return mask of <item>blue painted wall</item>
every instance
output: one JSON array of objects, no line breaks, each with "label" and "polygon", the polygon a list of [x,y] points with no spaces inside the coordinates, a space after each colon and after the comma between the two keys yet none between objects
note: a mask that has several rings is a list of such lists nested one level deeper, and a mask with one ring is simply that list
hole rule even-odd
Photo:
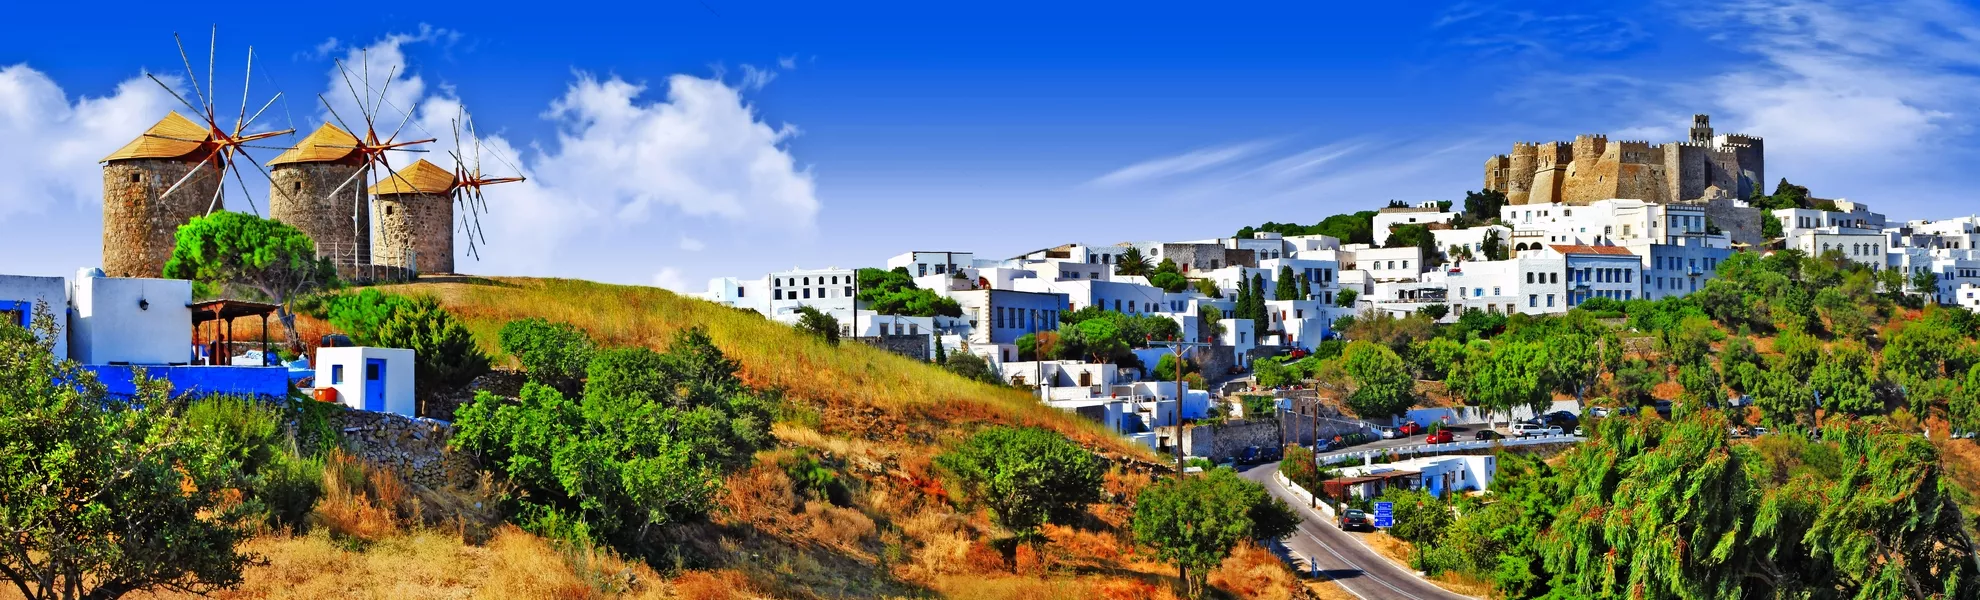
[{"label": "blue painted wall", "polygon": [[260,396],[283,398],[288,394],[288,370],[284,367],[222,366],[157,366],[85,365],[85,369],[95,373],[112,396],[129,397],[136,392],[132,382],[135,369],[143,369],[150,377],[170,380],[174,397],[198,397],[223,395]]}]

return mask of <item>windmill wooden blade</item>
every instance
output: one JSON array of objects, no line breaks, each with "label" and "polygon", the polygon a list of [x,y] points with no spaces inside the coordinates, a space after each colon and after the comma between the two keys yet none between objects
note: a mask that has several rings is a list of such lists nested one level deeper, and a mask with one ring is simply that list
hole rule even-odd
[{"label": "windmill wooden blade", "polygon": [[[365,118],[367,126],[366,131],[368,133],[372,131],[370,111],[366,105],[365,100],[357,93],[356,86],[351,82],[348,70],[342,61],[336,61],[339,68],[340,74],[348,89],[352,93],[354,100],[358,102],[361,115]],[[356,131],[348,127],[345,128],[356,135]]]},{"label": "windmill wooden blade", "polygon": [[251,82],[253,55],[253,48],[251,45],[248,49],[248,56],[246,68],[246,74],[243,87],[240,113],[237,119],[237,123],[234,129],[234,135],[239,136],[247,124],[247,108],[249,100],[249,93]]},{"label": "windmill wooden blade", "polygon": [[[190,64],[189,58],[184,50],[182,41],[178,33],[174,32],[173,36],[184,65],[188,76],[192,81],[192,86],[202,105],[209,104],[201,90],[200,84]],[[205,113],[205,109],[195,107],[194,112],[201,114]],[[173,96],[177,97],[176,91]],[[165,85],[160,81],[161,86]],[[180,101],[184,102],[183,97]],[[169,86],[166,86],[169,92]],[[152,78],[156,81],[155,77]]]},{"label": "windmill wooden blade", "polygon": [[147,73],[145,75],[155,82],[163,88],[176,99],[191,110],[196,113],[200,112],[200,109],[185,99],[168,85],[165,84],[154,75]]},{"label": "windmill wooden blade", "polygon": [[350,185],[351,182],[366,174],[369,169],[367,164],[366,167],[359,169],[343,182],[326,195],[326,197],[333,197]]},{"label": "windmill wooden blade", "polygon": [[[251,126],[254,121],[258,120],[259,116],[274,104],[277,100],[282,98],[282,93],[277,92],[263,107],[255,112],[252,116],[248,117],[246,123],[243,127]],[[289,129],[293,130],[293,126]]]},{"label": "windmill wooden blade", "polygon": [[[206,95],[208,109],[206,113],[208,124],[213,124],[216,119],[214,112],[214,106],[217,102],[217,96],[213,90],[214,82],[213,74],[217,47],[217,24],[212,27],[209,49],[209,76],[207,81],[208,91]],[[218,130],[217,125],[213,129]]]},{"label": "windmill wooden blade", "polygon": [[222,175],[220,181],[218,181],[214,187],[215,191],[209,204],[209,208],[205,214],[210,215],[218,208],[218,202],[221,197],[222,191],[224,188],[224,175]]},{"label": "windmill wooden blade", "polygon": [[[235,177],[241,188],[242,194],[249,204],[251,209],[251,213],[259,217],[260,214],[244,179],[240,173],[240,169],[235,161],[229,161],[230,166],[228,169]],[[246,153],[241,153],[244,157]]]},{"label": "windmill wooden blade", "polygon": [[185,183],[193,177],[201,172],[201,169],[208,161],[213,160],[217,157],[217,153],[204,157],[197,163],[183,176],[159,196],[161,199],[169,196],[180,188]]},{"label": "windmill wooden blade", "polygon": [[327,100],[322,94],[318,94],[319,99],[337,122],[339,126],[347,132],[355,132],[345,123]]}]

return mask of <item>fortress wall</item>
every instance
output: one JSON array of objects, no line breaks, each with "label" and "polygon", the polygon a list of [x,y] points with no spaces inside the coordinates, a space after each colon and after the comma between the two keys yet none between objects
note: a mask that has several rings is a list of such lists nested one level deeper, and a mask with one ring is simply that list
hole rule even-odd
[{"label": "fortress wall", "polygon": [[1706,214],[1712,223],[1728,233],[1733,243],[1746,244],[1756,247],[1767,241],[1762,232],[1761,218],[1772,218],[1763,214],[1762,210],[1750,207],[1738,207],[1734,205],[1735,200],[1730,198],[1716,198],[1705,202]]},{"label": "fortress wall", "polygon": [[1614,186],[1609,197],[1645,200],[1651,202],[1663,202],[1669,195],[1662,157],[1663,149],[1638,140],[1611,144],[1610,156],[1616,157],[1616,171],[1611,180]]},{"label": "fortress wall", "polygon": [[1548,142],[1540,145],[1536,152],[1536,170],[1534,176],[1532,190],[1528,198],[1528,204],[1544,204],[1562,201],[1568,166],[1572,164],[1572,145],[1566,142]]},{"label": "fortress wall", "polygon": [[1728,137],[1741,143],[1734,151],[1739,171],[1742,177],[1738,192],[1738,198],[1747,198],[1752,196],[1756,189],[1763,193],[1767,181],[1764,170],[1764,141],[1760,138],[1741,135]]},{"label": "fortress wall", "polygon": [[1485,164],[1484,190],[1495,190],[1503,193],[1507,191],[1507,171],[1510,167],[1510,157],[1506,155],[1497,155],[1489,157]]},{"label": "fortress wall", "polygon": [[1671,143],[1663,146],[1667,196],[1665,202],[1684,200],[1703,197],[1707,170],[1706,156],[1710,150],[1701,145],[1688,143]]},{"label": "fortress wall", "polygon": [[1737,158],[1735,153],[1727,150],[1709,150],[1706,154],[1706,172],[1705,185],[1718,187],[1730,194],[1741,188],[1740,184],[1741,174]]},{"label": "fortress wall", "polygon": [[1538,164],[1538,147],[1530,143],[1516,143],[1509,159],[1509,168],[1507,178],[1507,188],[1508,204],[1528,204]]}]

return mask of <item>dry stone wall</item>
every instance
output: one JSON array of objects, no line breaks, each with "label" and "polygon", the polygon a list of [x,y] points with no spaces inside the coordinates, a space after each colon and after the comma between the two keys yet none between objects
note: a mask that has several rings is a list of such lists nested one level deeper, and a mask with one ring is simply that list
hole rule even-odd
[{"label": "dry stone wall", "polygon": [[[178,228],[193,218],[206,214],[209,207],[218,210],[224,207],[224,199],[215,205],[215,192],[220,183],[220,169],[210,165],[171,159],[134,159],[113,161],[103,166],[103,269],[109,277],[159,277],[174,248],[174,237]],[[183,183],[170,197],[159,197],[197,166],[204,172]]]},{"label": "dry stone wall", "polygon": [[393,414],[356,410],[346,410],[337,413],[337,426],[343,434],[345,450],[354,457],[375,466],[394,471],[410,482],[433,489],[473,486],[478,476],[478,467],[472,456],[447,448],[454,431],[450,424],[424,419],[415,419]]}]

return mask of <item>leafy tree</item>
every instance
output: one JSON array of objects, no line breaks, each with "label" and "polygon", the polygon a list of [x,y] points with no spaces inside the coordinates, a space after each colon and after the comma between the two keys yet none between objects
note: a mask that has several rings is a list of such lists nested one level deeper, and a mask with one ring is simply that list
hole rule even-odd
[{"label": "leafy tree", "polygon": [[1216,468],[1202,476],[1161,480],[1143,489],[1134,503],[1133,531],[1138,542],[1154,547],[1163,560],[1177,564],[1183,574],[1184,596],[1200,597],[1205,590],[1209,572],[1221,563],[1238,543],[1254,538],[1279,539],[1294,532],[1301,519],[1284,502],[1270,495],[1259,484],[1243,479],[1230,469]]},{"label": "leafy tree", "polygon": [[937,316],[962,317],[961,307],[953,299],[942,297],[929,290],[920,288],[914,283],[913,278],[903,266],[885,271],[869,268],[858,269],[856,276],[858,284],[856,299],[867,304],[869,308],[879,314],[909,316]]},{"label": "leafy tree", "polygon": [[109,599],[140,591],[165,590],[206,594],[236,585],[250,559],[234,549],[247,533],[236,525],[241,514],[222,505],[222,491],[237,484],[240,464],[216,448],[199,443],[174,415],[168,382],[138,377],[131,402],[113,401],[94,375],[73,361],[54,358],[54,317],[42,304],[31,319],[38,334],[12,324],[0,324],[0,444],[0,531],[6,531],[0,550],[0,574],[26,599]]},{"label": "leafy tree", "polygon": [[1500,191],[1488,189],[1476,192],[1467,191],[1463,201],[1463,214],[1481,222],[1487,222],[1498,218],[1503,208],[1508,202],[1506,195]]},{"label": "leafy tree", "polygon": [[1618,399],[1632,405],[1645,403],[1653,399],[1652,392],[1653,388],[1665,379],[1663,371],[1655,365],[1640,359],[1628,359],[1617,369],[1614,382]]},{"label": "leafy tree", "polygon": [[1263,294],[1264,284],[1262,274],[1252,274],[1250,289],[1251,290],[1250,305],[1247,310],[1248,314],[1247,318],[1252,319],[1252,338],[1254,342],[1261,342],[1267,329],[1269,321],[1268,310]]},{"label": "leafy tree", "polygon": [[1686,404],[1692,406],[1707,406],[1715,404],[1724,398],[1718,372],[1706,361],[1682,366],[1678,373],[1678,381],[1684,390],[1681,400]]},{"label": "leafy tree", "polygon": [[1414,380],[1403,360],[1386,346],[1358,340],[1349,345],[1342,355],[1342,367],[1355,385],[1355,389],[1346,402],[1349,408],[1362,417],[1381,417],[1402,414],[1415,402]]},{"label": "leafy tree", "polygon": [[1444,380],[1452,370],[1463,362],[1465,355],[1464,345],[1452,339],[1439,337],[1411,343],[1407,354],[1418,378],[1429,380]]},{"label": "leafy tree", "polygon": [[1150,285],[1170,293],[1179,293],[1191,287],[1189,281],[1179,273],[1169,272],[1158,272],[1148,280]]},{"label": "leafy tree", "polygon": [[381,325],[376,336],[379,346],[413,349],[415,353],[415,381],[423,395],[439,394],[442,390],[459,388],[489,370],[488,359],[474,342],[472,335],[458,319],[442,308],[434,297],[421,295],[406,298]]},{"label": "leafy tree", "polygon": [[1750,393],[1754,381],[1753,377],[1762,371],[1765,366],[1751,339],[1745,336],[1733,336],[1726,341],[1720,353],[1720,372],[1721,378],[1727,386],[1739,393]]},{"label": "leafy tree", "polygon": [[1449,505],[1424,490],[1391,490],[1383,494],[1382,500],[1392,502],[1394,526],[1389,529],[1390,534],[1411,544],[1414,562],[1419,562],[1424,549],[1439,540],[1455,520]]},{"label": "leafy tree", "polygon": [[1821,358],[1822,349],[1819,341],[1809,335],[1793,332],[1785,332],[1775,337],[1774,350],[1779,354],[1782,368],[1793,378],[1800,381],[1807,381]]},{"label": "leafy tree", "polygon": [[1399,225],[1392,227],[1390,235],[1386,241],[1385,247],[1393,248],[1416,247],[1421,253],[1422,261],[1432,265],[1442,263],[1442,254],[1433,235],[1426,225]]},{"label": "leafy tree", "polygon": [[303,232],[285,223],[244,213],[221,211],[195,218],[177,229],[172,257],[164,264],[163,276],[219,286],[241,286],[254,291],[277,305],[276,316],[283,327],[290,351],[300,352],[304,347],[290,305],[294,299],[317,288],[337,285],[337,275],[329,262],[316,257],[314,242]]},{"label": "leafy tree", "polygon": [[1548,336],[1543,343],[1549,368],[1546,380],[1552,383],[1554,391],[1575,395],[1578,401],[1605,369],[1601,339],[1580,332]]},{"label": "leafy tree", "polygon": [[1194,286],[1198,293],[1210,298],[1223,298],[1222,293],[1214,281],[1207,279],[1194,280]]},{"label": "leafy tree", "polygon": [[1274,284],[1274,300],[1300,300],[1300,294],[1295,273],[1290,266],[1281,266],[1276,280]]},{"label": "leafy tree", "polygon": [[1442,304],[1432,304],[1424,306],[1418,308],[1416,313],[1427,317],[1433,320],[1440,320],[1449,314],[1450,306]]},{"label": "leafy tree", "polygon": [[1302,446],[1290,445],[1285,448],[1284,455],[1278,466],[1279,472],[1284,475],[1293,483],[1309,491],[1320,490],[1324,481],[1333,478],[1331,473],[1320,469],[1317,465],[1314,452]]},{"label": "leafy tree", "polygon": [[1764,237],[1770,239],[1780,239],[1784,238],[1784,227],[1780,219],[1770,214],[1763,214],[1761,217],[1762,232]]},{"label": "leafy tree", "polygon": [[1510,259],[1510,252],[1508,247],[1497,230],[1490,230],[1486,234],[1481,242],[1481,250],[1487,260],[1496,261]]},{"label": "leafy tree", "polygon": [[1343,289],[1336,296],[1338,306],[1346,308],[1353,308],[1359,295],[1358,291],[1353,289]]},{"label": "leafy tree", "polygon": [[797,309],[800,315],[796,325],[799,330],[820,338],[830,345],[836,346],[840,339],[840,324],[836,318],[810,306],[801,306]]},{"label": "leafy tree", "polygon": [[1200,311],[1201,323],[1200,328],[1205,338],[1221,336],[1225,333],[1220,322],[1226,317],[1219,307],[1208,305],[1200,305]]},{"label": "leafy tree", "polygon": [[1859,344],[1845,343],[1836,346],[1821,363],[1814,368],[1809,380],[1809,385],[1819,396],[1822,406],[1830,410],[1858,414],[1867,414],[1879,411],[1883,408],[1871,389],[1872,380],[1870,355]]},{"label": "leafy tree", "polygon": [[1131,246],[1117,256],[1115,274],[1125,276],[1149,276],[1154,270],[1154,266],[1151,260],[1142,253],[1139,248]]},{"label": "leafy tree", "polygon": [[988,383],[997,383],[997,377],[992,371],[988,362],[983,358],[967,352],[958,352],[948,355],[943,365],[945,369],[963,378]]},{"label": "leafy tree", "polygon": [[581,380],[595,350],[594,343],[586,333],[567,323],[555,323],[539,317],[509,321],[500,331],[498,336],[501,349],[519,361],[531,379],[567,390],[575,390],[577,381]]},{"label": "leafy tree", "polygon": [[1000,524],[1024,536],[1035,534],[1038,528],[1048,522],[1065,523],[1077,518],[1086,505],[1101,500],[1103,466],[1097,456],[1053,431],[1034,427],[1020,428],[994,427],[977,432],[956,448],[938,457],[935,463],[955,475],[967,498],[991,509]]},{"label": "leafy tree", "polygon": [[1296,382],[1295,375],[1286,366],[1281,357],[1267,357],[1255,360],[1252,365],[1255,381],[1260,387],[1269,388],[1276,388]]},{"label": "leafy tree", "polygon": [[1241,396],[1244,417],[1248,419],[1257,419],[1270,418],[1277,421],[1276,401],[1272,396],[1256,395]]},{"label": "leafy tree", "polygon": [[750,463],[756,451],[770,444],[768,409],[736,377],[737,365],[721,353],[698,328],[681,331],[665,354],[640,347],[597,352],[589,367],[582,397],[573,401],[552,387],[528,383],[518,399],[503,399],[484,391],[457,412],[454,447],[475,453],[518,485],[517,514],[525,526],[541,529],[552,523],[575,524],[579,531],[598,535],[618,550],[657,559],[668,549],[655,538],[659,527],[699,519],[715,506],[724,475]]},{"label": "leafy tree", "polygon": [[1826,322],[1830,331],[1841,337],[1860,339],[1870,331],[1870,316],[1866,314],[1858,303],[1850,299],[1837,288],[1827,287],[1816,294],[1814,302],[1818,313]]},{"label": "leafy tree", "polygon": [[1466,397],[1491,410],[1508,412],[1518,407],[1528,407],[1538,414],[1551,403],[1550,380],[1552,369],[1546,349],[1539,343],[1506,341],[1493,344],[1490,353],[1483,357],[1468,358],[1466,363],[1467,381]]},{"label": "leafy tree", "polygon": [[1778,427],[1790,424],[1813,425],[1813,415],[1815,407],[1811,391],[1805,387],[1802,380],[1794,376],[1786,369],[1776,368],[1762,372],[1749,392],[1756,406],[1761,409],[1763,420],[1772,426]]},{"label": "leafy tree", "polygon": [[1937,296],[1938,275],[1930,270],[1918,272],[1911,277],[1912,293],[1930,298]]}]

